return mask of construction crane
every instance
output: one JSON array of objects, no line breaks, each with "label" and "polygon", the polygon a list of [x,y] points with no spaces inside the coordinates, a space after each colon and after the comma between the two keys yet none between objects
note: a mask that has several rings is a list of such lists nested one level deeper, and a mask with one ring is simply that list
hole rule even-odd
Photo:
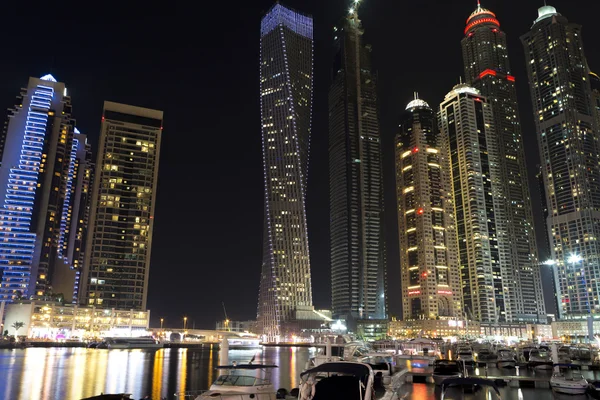
[{"label": "construction crane", "polygon": [[229,321],[226,310],[224,302],[222,302],[223,310],[224,310],[225,322],[225,330],[229,332],[230,331],[229,324],[230,321]]}]

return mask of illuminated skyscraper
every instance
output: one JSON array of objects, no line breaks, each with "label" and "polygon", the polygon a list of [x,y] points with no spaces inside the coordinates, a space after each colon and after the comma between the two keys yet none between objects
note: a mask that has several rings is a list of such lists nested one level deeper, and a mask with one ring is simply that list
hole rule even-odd
[{"label": "illuminated skyscraper", "polygon": [[395,142],[396,168],[396,188],[397,192],[403,315],[405,320],[448,318],[462,317],[462,301],[456,230],[450,168],[443,135],[438,134],[437,121],[434,112],[424,100],[416,99],[409,103],[403,116]]},{"label": "illuminated skyscraper", "polygon": [[87,208],[87,197],[81,194],[92,175],[91,164],[87,154],[89,150],[85,136],[78,133],[71,112],[71,101],[64,84],[56,81],[50,74],[40,78],[30,78],[28,86],[22,90],[15,107],[9,111],[9,120],[5,128],[0,150],[2,161],[0,169],[0,261],[0,300],[12,301],[17,297],[42,297],[62,293],[69,302],[73,295],[77,271],[80,267],[82,249],[78,241],[78,233],[85,232],[86,220],[79,213]]},{"label": "illuminated skyscraper", "polygon": [[102,119],[96,173],[93,186],[89,230],[86,244],[84,268],[80,282],[79,299],[82,304],[121,309],[145,309],[146,305],[156,198],[163,115],[161,111],[105,101]]},{"label": "illuminated skyscraper", "polygon": [[505,281],[510,278],[508,264],[503,262],[502,255],[507,253],[498,239],[497,226],[498,219],[504,218],[498,152],[492,108],[487,98],[483,97],[478,90],[465,84],[460,84],[448,93],[440,106],[439,125],[445,141],[445,153],[449,155],[454,199],[459,258],[464,308],[469,319],[490,323],[507,321],[506,310]]},{"label": "illuminated skyscraper", "polygon": [[518,109],[515,79],[511,72],[508,54],[506,34],[500,29],[500,24],[494,13],[479,6],[468,18],[462,45],[465,75],[467,83],[480,91],[488,100],[493,112],[493,122],[495,127],[500,177],[498,181],[502,191],[503,207],[503,217],[495,219],[500,250],[505,252],[500,258],[506,265],[507,278],[503,282],[505,289],[506,320],[510,322],[531,322],[546,321],[546,316],[536,242],[522,135]]},{"label": "illuminated skyscraper", "polygon": [[383,225],[383,195],[381,143],[377,108],[376,77],[371,71],[370,48],[362,44],[362,28],[355,9],[335,29],[335,56],[333,70],[333,81],[329,93],[330,240],[331,246],[332,301],[334,317],[349,319],[386,319],[386,276]]},{"label": "illuminated skyscraper", "polygon": [[599,133],[588,67],[583,47],[581,26],[571,23],[552,6],[540,7],[538,16],[529,32],[521,37],[524,46],[531,94],[537,131],[548,210],[547,226],[552,258],[556,269],[559,315],[589,315],[600,311],[600,286],[595,282],[600,274],[600,180],[600,162]]},{"label": "illuminated skyscraper", "polygon": [[297,310],[312,309],[311,277],[305,205],[311,123],[313,51],[313,26],[311,17],[287,8],[277,2],[263,18],[261,24],[260,86],[265,195],[265,209],[263,258],[258,310],[258,320],[264,335],[271,339],[286,335],[286,323],[295,319]]}]

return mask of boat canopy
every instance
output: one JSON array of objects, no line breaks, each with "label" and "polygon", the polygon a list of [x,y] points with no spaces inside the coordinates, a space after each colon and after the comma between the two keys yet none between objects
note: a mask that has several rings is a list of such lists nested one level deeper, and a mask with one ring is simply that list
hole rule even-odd
[{"label": "boat canopy", "polygon": [[553,367],[561,367],[568,368],[581,369],[581,365],[568,363],[557,363],[553,364]]},{"label": "boat canopy", "polygon": [[365,364],[349,362],[328,362],[315,367],[304,372],[299,376],[303,377],[309,374],[320,373],[339,373],[343,374],[352,375],[358,378],[368,375],[372,372],[371,367]]},{"label": "boat canopy", "polygon": [[252,370],[259,369],[278,368],[278,366],[276,365],[251,364],[250,364],[239,364],[235,365],[217,366],[216,369],[247,369]]},{"label": "boat canopy", "polygon": [[499,389],[494,381],[488,379],[478,378],[448,378],[443,381],[442,386],[442,391],[444,391],[451,387],[466,385],[472,385],[487,386],[493,388],[499,397],[500,395]]}]

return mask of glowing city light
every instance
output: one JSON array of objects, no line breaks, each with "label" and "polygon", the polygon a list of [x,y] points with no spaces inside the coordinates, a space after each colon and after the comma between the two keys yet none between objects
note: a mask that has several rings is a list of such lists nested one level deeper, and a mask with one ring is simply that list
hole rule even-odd
[{"label": "glowing city light", "polygon": [[568,261],[568,262],[572,264],[577,263],[584,260],[583,259],[579,254],[573,253],[569,256]]}]

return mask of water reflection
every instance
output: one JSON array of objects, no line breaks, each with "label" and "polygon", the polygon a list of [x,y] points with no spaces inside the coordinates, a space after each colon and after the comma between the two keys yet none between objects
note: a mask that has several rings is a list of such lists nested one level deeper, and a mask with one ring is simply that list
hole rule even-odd
[{"label": "water reflection", "polygon": [[[104,393],[126,392],[132,394],[133,399],[141,399],[148,396],[154,400],[172,399],[177,391],[207,389],[218,373],[214,368],[220,364],[218,349],[208,347],[197,349],[164,349],[148,351],[134,350],[70,349],[51,349],[31,348],[24,350],[0,350],[0,399],[35,400],[76,400]],[[291,389],[299,386],[299,375],[310,357],[314,355],[315,349],[284,347],[249,351],[233,350],[229,352],[229,360],[245,364],[255,356],[255,363],[274,364],[280,367],[274,371],[272,378],[275,388]],[[440,397],[432,384],[403,385],[402,400],[433,400]],[[534,398],[538,400],[552,399],[552,393],[548,390],[519,389],[502,388],[502,399],[519,400]],[[431,368],[424,364],[414,361],[406,364],[415,371],[424,371]],[[597,372],[583,371],[588,378],[600,378]],[[490,376],[501,374],[499,370],[489,369]],[[522,370],[523,374],[532,372]]]}]

